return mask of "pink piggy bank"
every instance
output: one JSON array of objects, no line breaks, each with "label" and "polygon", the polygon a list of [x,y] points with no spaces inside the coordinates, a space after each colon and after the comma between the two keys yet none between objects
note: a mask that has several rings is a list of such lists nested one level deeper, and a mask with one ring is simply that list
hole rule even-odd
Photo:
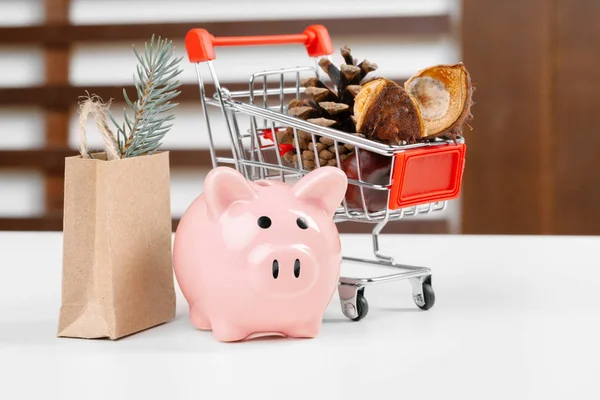
[{"label": "pink piggy bank", "polygon": [[274,335],[303,338],[314,338],[320,331],[323,314],[337,287],[342,257],[338,231],[333,219],[333,214],[342,201],[347,188],[347,178],[343,171],[334,167],[319,168],[302,177],[296,184],[268,181],[247,181],[237,170],[227,167],[217,167],[209,172],[205,181],[205,191],[186,210],[176,230],[173,253],[176,278],[189,307],[192,325],[202,330],[212,330],[214,337],[223,342],[237,341],[259,336]]}]

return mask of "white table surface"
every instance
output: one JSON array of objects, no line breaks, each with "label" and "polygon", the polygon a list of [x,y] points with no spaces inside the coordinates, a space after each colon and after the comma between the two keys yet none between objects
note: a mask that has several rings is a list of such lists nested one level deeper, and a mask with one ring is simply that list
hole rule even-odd
[{"label": "white table surface", "polygon": [[[217,342],[209,332],[196,331],[187,320],[187,307],[178,290],[178,313],[175,321],[117,341],[56,338],[56,329],[60,301],[62,234],[58,233],[26,233],[2,232],[0,240],[0,399],[103,399],[327,399],[533,399],[600,399],[600,238],[564,237],[438,236],[383,235],[382,248],[394,254],[401,263],[431,266],[437,304],[429,311],[421,311],[412,303],[410,283],[403,281],[368,287],[365,293],[371,307],[368,316],[360,322],[351,322],[341,314],[337,292],[325,315],[322,331],[316,339],[264,339],[228,344]],[[345,254],[370,256],[370,235],[347,235],[342,238]],[[388,270],[344,264],[343,276],[372,276]]]}]

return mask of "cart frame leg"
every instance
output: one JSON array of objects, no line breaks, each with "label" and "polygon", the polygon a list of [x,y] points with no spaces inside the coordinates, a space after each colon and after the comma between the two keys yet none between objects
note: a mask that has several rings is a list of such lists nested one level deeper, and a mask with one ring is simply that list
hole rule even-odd
[{"label": "cart frame leg", "polygon": [[386,224],[388,220],[383,220],[376,225],[372,232],[374,259],[368,259],[352,257],[343,257],[343,260],[357,263],[397,268],[403,270],[403,272],[367,278],[339,277],[338,292],[340,298],[342,311],[347,318],[356,321],[363,319],[366,315],[369,305],[364,297],[364,290],[366,286],[375,284],[408,279],[412,287],[414,303],[423,310],[431,309],[435,301],[435,296],[432,287],[432,274],[430,268],[424,267],[407,265],[396,263],[392,257],[382,254],[379,247],[379,234]]},{"label": "cart frame leg", "polygon": [[353,320],[359,316],[357,308],[357,301],[358,291],[360,286],[349,284],[340,283],[338,286],[338,291],[340,298],[342,310],[343,314],[349,319]]}]

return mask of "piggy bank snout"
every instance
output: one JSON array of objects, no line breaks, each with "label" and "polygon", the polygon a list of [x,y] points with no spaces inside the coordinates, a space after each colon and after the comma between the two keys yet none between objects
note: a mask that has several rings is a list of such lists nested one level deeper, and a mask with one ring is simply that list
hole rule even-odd
[{"label": "piggy bank snout", "polygon": [[255,289],[268,296],[274,296],[278,297],[285,296],[294,296],[309,291],[315,284],[318,278],[318,263],[316,258],[311,250],[306,248],[283,247],[285,248],[277,248],[262,252],[261,257],[254,258],[250,268],[251,280]]},{"label": "piggy bank snout", "polygon": [[[272,271],[273,279],[280,279],[280,268],[284,272],[289,272],[291,265],[285,265],[286,264],[291,264],[290,257],[280,257],[279,259],[275,258],[272,263]],[[302,272],[302,263],[301,259],[305,259],[304,266],[304,272],[306,273],[307,267],[311,269],[314,262],[314,260],[308,260],[308,264],[305,257],[300,257],[293,260],[293,275],[295,279],[299,279]],[[280,265],[282,261],[284,265],[281,265]]]}]

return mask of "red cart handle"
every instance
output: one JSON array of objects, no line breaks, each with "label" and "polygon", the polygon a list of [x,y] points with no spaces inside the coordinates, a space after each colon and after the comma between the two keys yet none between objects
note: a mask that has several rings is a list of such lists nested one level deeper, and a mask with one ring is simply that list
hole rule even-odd
[{"label": "red cart handle", "polygon": [[196,28],[189,31],[186,36],[185,40],[185,44],[189,60],[194,63],[203,62],[215,59],[214,47],[219,46],[240,46],[263,45],[275,45],[299,43],[305,46],[309,56],[314,57],[329,55],[333,53],[333,46],[327,29],[321,25],[311,25],[305,29],[303,33],[299,34],[274,35],[270,36],[254,36],[222,37],[216,38],[204,29]]}]

